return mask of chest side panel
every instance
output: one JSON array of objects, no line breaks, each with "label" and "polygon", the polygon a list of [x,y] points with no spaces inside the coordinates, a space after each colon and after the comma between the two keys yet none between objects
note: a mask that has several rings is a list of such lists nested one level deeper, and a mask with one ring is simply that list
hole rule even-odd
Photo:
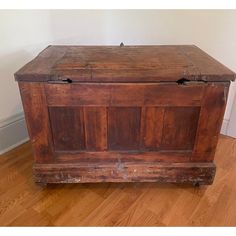
[{"label": "chest side panel", "polygon": [[23,105],[28,131],[30,137],[36,163],[50,163],[54,161],[53,141],[52,136],[51,127],[51,123],[49,119],[47,100],[45,95],[44,84],[42,83],[28,83],[20,82],[19,87]]}]

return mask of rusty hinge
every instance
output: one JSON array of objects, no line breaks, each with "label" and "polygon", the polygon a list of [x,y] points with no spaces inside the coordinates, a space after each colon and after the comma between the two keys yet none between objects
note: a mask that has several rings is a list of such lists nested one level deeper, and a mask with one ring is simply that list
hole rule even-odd
[{"label": "rusty hinge", "polygon": [[176,81],[176,83],[180,85],[196,84],[205,84],[208,82],[204,80],[191,80],[184,78],[182,78]]},{"label": "rusty hinge", "polygon": [[66,84],[74,82],[69,78],[62,78],[64,79],[56,80],[49,80],[46,82],[50,83],[54,83],[59,84],[57,83],[62,84]]}]

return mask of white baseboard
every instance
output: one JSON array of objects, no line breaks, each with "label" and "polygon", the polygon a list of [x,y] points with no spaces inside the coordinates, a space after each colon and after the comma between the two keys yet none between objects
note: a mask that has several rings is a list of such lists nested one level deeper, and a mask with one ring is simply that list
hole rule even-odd
[{"label": "white baseboard", "polygon": [[23,113],[20,113],[3,120],[0,120],[0,154],[2,154],[29,140],[29,138]]},{"label": "white baseboard", "polygon": [[228,126],[229,122],[229,120],[224,119],[222,125],[220,133],[226,135],[227,135]]}]

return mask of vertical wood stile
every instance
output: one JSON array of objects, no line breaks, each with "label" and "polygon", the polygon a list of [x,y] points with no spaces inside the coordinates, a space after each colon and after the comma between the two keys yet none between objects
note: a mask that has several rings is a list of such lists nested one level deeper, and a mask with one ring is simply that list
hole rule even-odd
[{"label": "vertical wood stile", "polygon": [[226,103],[225,88],[229,88],[229,83],[225,83],[213,84],[211,83],[206,86],[205,93],[202,103],[200,115],[198,123],[198,127],[196,137],[193,153],[191,160],[194,161],[213,161],[214,157],[222,122],[223,120]]},{"label": "vertical wood stile", "polygon": [[108,149],[107,148],[107,116],[106,107],[84,107],[84,117],[85,137],[85,141],[86,149],[89,150],[96,150],[100,151]]},{"label": "vertical wood stile", "polygon": [[35,160],[36,163],[49,163],[54,161],[52,136],[49,118],[46,99],[44,88],[44,83],[39,83],[19,82],[19,87],[23,104],[24,112],[29,134],[33,148]]}]

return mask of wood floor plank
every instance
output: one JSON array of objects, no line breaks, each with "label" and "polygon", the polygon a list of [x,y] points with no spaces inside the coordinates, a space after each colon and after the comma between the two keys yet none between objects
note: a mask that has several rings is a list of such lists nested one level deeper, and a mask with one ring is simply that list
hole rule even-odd
[{"label": "wood floor plank", "polygon": [[60,184],[62,185],[51,184],[44,188],[35,184],[32,177],[32,151],[29,143],[24,144],[9,152],[0,156],[0,226],[236,226],[236,139],[230,138],[225,136],[221,136],[217,148],[215,161],[217,168],[216,176],[213,185],[194,188],[190,185],[149,183],[110,183],[88,184]]},{"label": "wood floor plank", "polygon": [[22,212],[22,214],[20,215],[8,225],[11,226],[40,226],[42,225],[47,226],[51,226],[53,225],[51,222],[50,216],[46,213],[39,213],[30,208],[30,209],[27,210]]},{"label": "wood floor plank", "polygon": [[95,209],[94,210],[86,219],[81,222],[83,226],[91,226],[95,225],[100,226],[114,226],[118,219],[121,217],[125,210],[127,210],[135,201],[138,197],[138,194],[131,194],[127,193],[124,189],[120,189],[118,188],[115,190]]}]

